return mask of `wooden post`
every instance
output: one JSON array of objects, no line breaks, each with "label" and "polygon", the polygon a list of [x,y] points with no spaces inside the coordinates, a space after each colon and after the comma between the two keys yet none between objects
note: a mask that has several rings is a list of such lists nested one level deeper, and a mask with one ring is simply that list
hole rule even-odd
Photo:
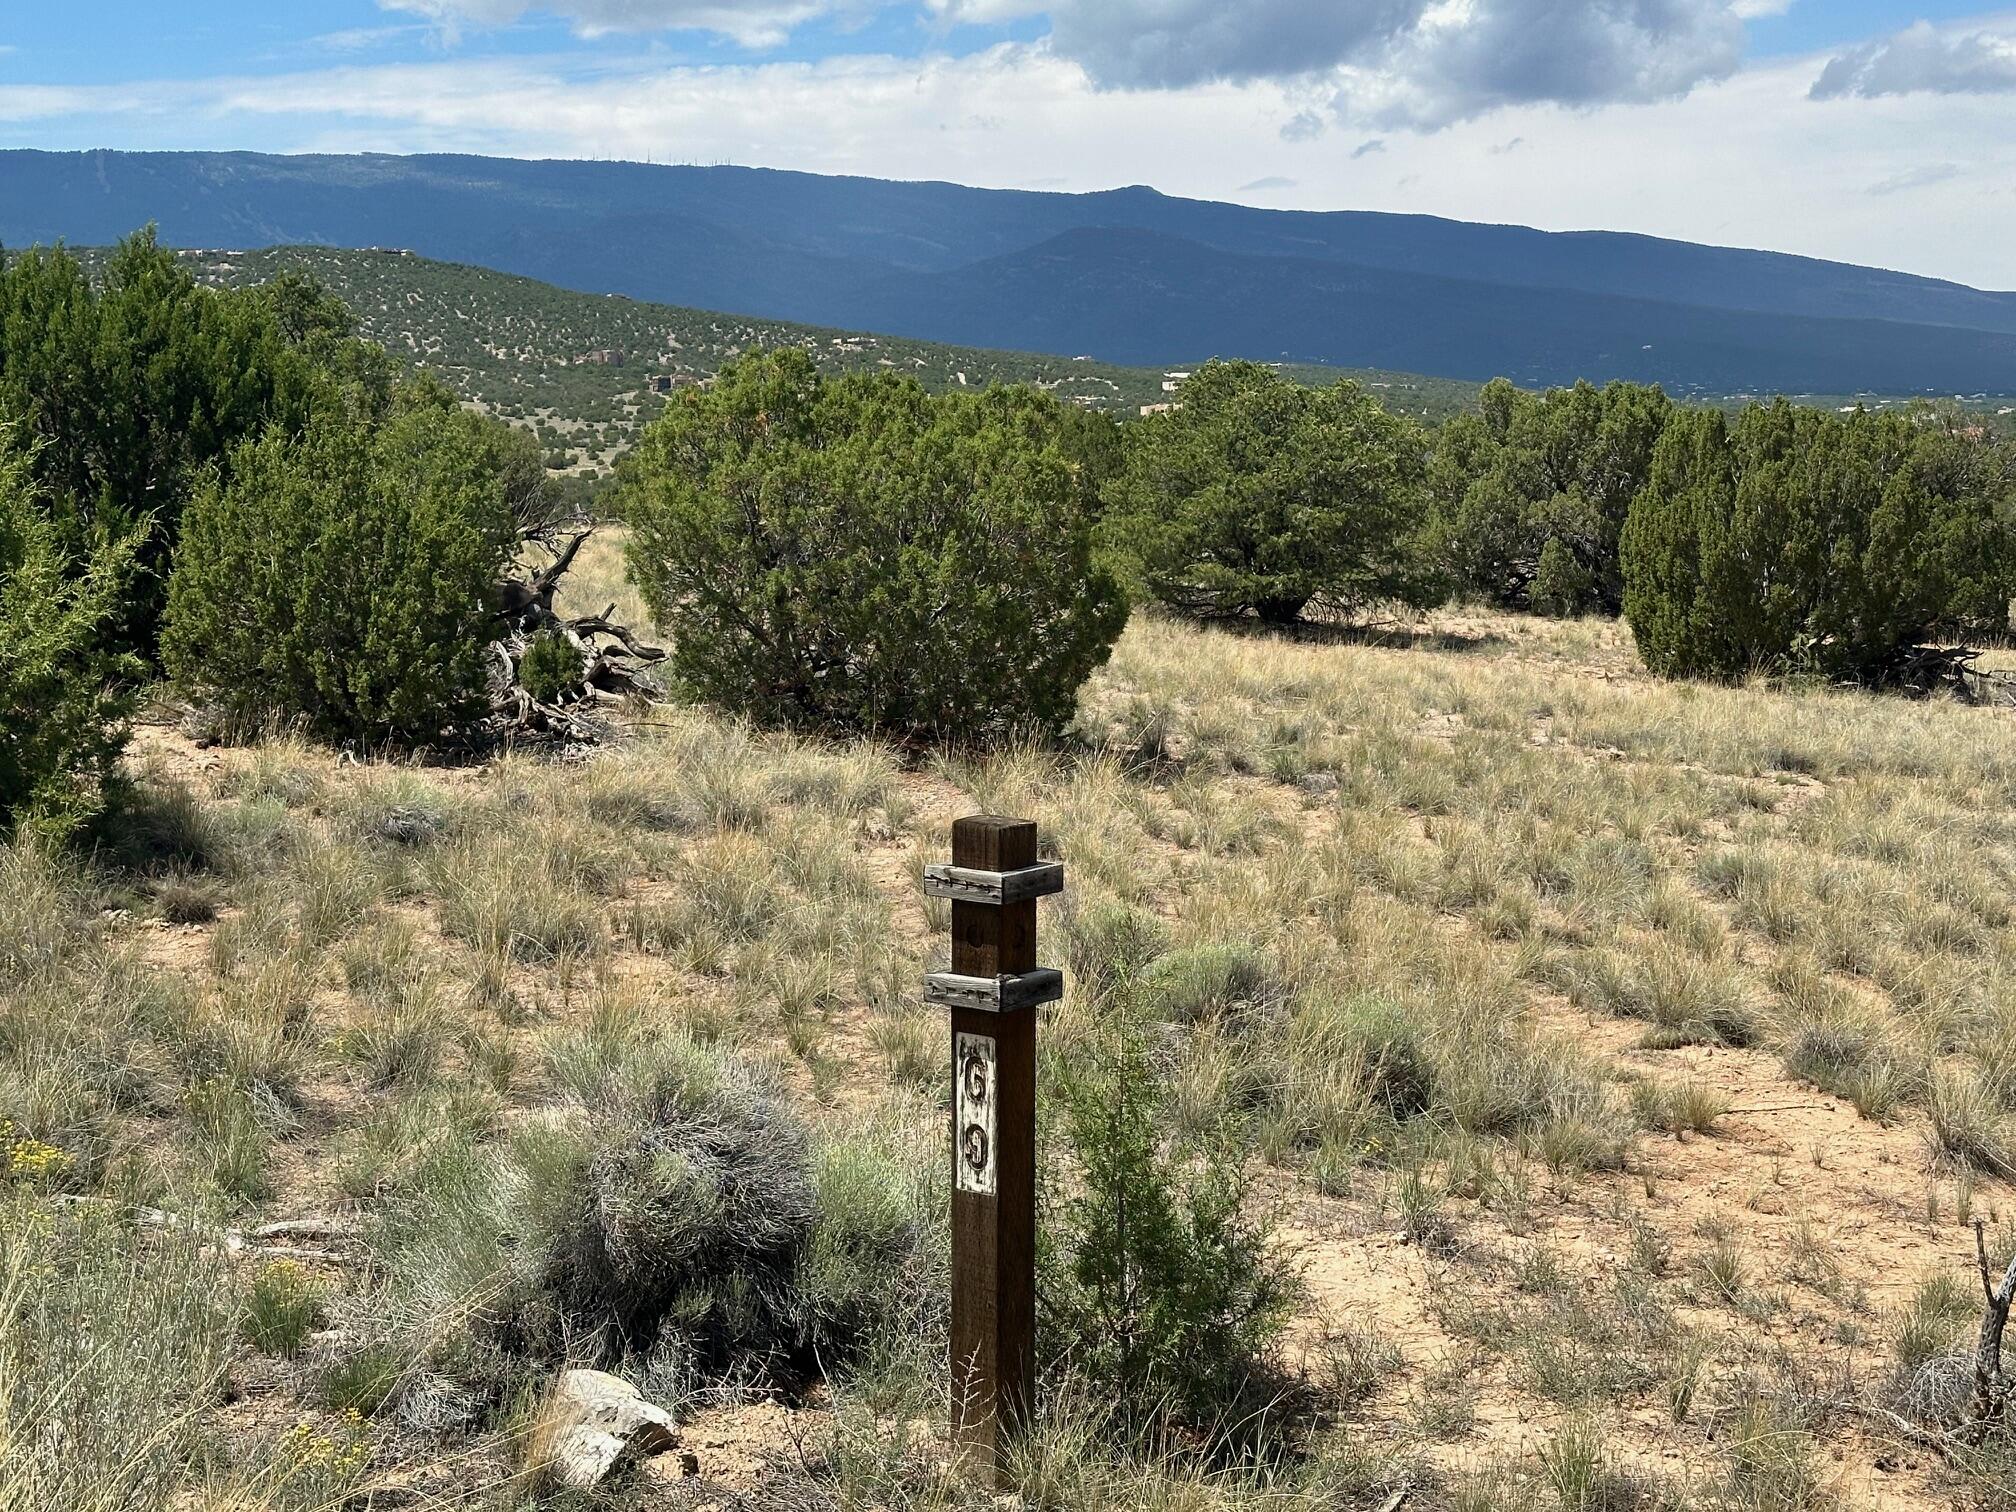
[{"label": "wooden post", "polygon": [[952,970],[927,978],[927,999],[950,1008],[953,1077],[951,1378],[953,1440],[968,1462],[1000,1476],[1007,1439],[1026,1418],[1033,1394],[1036,1022],[1038,1006],[1061,995],[1061,976],[1036,965],[1036,899],[1062,887],[1062,866],[1037,864],[1037,826],[1031,821],[976,815],[954,823],[952,866],[926,868],[927,892],[952,899]]}]

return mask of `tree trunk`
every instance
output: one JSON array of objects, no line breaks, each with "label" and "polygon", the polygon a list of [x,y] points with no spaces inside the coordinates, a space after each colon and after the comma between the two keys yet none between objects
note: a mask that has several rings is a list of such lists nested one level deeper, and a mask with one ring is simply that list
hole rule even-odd
[{"label": "tree trunk", "polygon": [[1261,622],[1271,627],[1282,628],[1294,626],[1300,622],[1302,613],[1309,600],[1307,595],[1263,599],[1256,601],[1253,607]]}]

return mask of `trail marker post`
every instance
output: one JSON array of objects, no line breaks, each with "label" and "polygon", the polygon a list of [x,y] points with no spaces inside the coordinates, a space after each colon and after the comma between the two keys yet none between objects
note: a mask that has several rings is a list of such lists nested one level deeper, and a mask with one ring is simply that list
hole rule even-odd
[{"label": "trail marker post", "polygon": [[926,1001],[950,1009],[953,1086],[951,1376],[953,1441],[969,1461],[1000,1475],[1007,1438],[1027,1417],[1034,1385],[1035,1135],[1036,1022],[1039,1005],[1062,997],[1062,974],[1036,965],[1036,901],[1063,888],[1063,867],[1037,861],[1037,826],[1030,821],[983,815],[959,819],[953,827],[951,864],[925,867],[925,893],[951,900],[951,970],[926,975]]}]

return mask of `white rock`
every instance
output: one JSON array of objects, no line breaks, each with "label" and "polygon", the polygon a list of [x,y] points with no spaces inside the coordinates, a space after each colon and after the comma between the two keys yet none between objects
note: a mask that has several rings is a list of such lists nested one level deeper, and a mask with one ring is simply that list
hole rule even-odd
[{"label": "white rock", "polygon": [[536,1438],[555,1477],[565,1485],[584,1490],[595,1488],[624,1462],[647,1458],[678,1446],[675,1421],[662,1409],[642,1397],[634,1387],[617,1376],[594,1370],[572,1369],[563,1373],[543,1414]]}]

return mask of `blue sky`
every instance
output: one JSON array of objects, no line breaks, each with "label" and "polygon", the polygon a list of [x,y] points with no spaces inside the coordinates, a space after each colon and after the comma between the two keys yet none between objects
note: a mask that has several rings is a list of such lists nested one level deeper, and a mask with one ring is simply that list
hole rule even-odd
[{"label": "blue sky", "polygon": [[[159,78],[201,78],[223,73],[274,73],[351,56],[383,62],[427,60],[447,47],[438,19],[367,0],[205,0],[201,1],[94,0],[87,6],[12,5],[0,23],[0,46],[11,47],[1,77],[22,82],[84,84]],[[1034,40],[1049,30],[1041,12],[984,24],[948,26],[920,5],[893,5],[856,19],[818,18],[794,29],[783,45],[749,47],[722,33],[650,28],[586,38],[565,14],[533,8],[506,24],[463,23],[452,48],[465,55],[543,56],[562,53],[590,57],[647,48],[661,56],[699,63],[768,61],[869,53],[914,56],[933,51],[967,54],[1004,39]],[[1979,0],[1797,0],[1780,13],[1754,16],[1748,22],[1748,56],[1758,59],[1816,51],[1897,31],[1915,21],[1953,21],[1986,14]]]},{"label": "blue sky", "polygon": [[720,162],[1081,191],[1143,181],[1173,193],[1299,208],[1376,207],[1563,227],[1605,227],[1793,250],[2016,288],[2016,0],[1238,0],[200,0],[98,0],[58,7],[12,1],[0,13],[0,147],[437,152]]}]

